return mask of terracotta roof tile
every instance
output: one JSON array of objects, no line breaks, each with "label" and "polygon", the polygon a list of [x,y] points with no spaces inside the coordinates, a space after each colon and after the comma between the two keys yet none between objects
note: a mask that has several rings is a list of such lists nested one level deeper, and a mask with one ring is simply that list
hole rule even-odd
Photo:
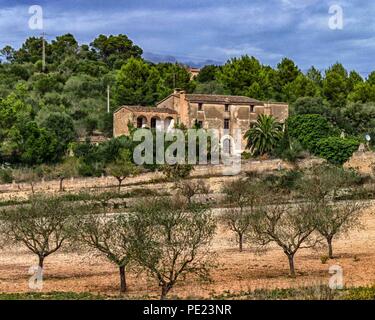
[{"label": "terracotta roof tile", "polygon": [[251,104],[262,105],[264,104],[260,101],[248,97],[242,96],[218,95],[193,94],[192,94],[186,94],[186,98],[189,102],[208,103],[232,104]]},{"label": "terracotta roof tile", "polygon": [[144,107],[146,106],[121,106],[116,112],[123,108],[125,108],[131,111],[138,112],[150,112],[155,113],[172,114],[176,114],[178,113],[174,110],[167,108],[146,107]]}]

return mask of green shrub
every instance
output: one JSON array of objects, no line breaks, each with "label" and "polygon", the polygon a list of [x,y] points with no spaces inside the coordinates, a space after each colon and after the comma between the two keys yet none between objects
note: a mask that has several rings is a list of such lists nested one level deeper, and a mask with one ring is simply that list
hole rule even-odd
[{"label": "green shrub", "polygon": [[178,180],[187,178],[190,174],[193,169],[194,171],[194,166],[187,164],[183,164],[167,165],[167,164],[162,167],[162,171],[168,179],[174,180]]},{"label": "green shrub", "polygon": [[5,184],[14,182],[13,181],[13,177],[11,169],[0,169],[0,182]]},{"label": "green shrub", "polygon": [[334,134],[335,132],[334,128],[326,118],[320,115],[314,114],[308,114],[304,115],[298,115],[290,117],[287,122],[287,128],[289,136],[290,137],[298,140],[304,148],[312,152],[312,153],[316,153],[316,148],[318,143],[320,139],[325,138]]},{"label": "green shrub", "polygon": [[319,140],[316,146],[316,154],[324,158],[331,163],[341,165],[345,163],[352,155],[358,148],[360,143],[357,140],[349,138],[331,137],[330,137]]}]

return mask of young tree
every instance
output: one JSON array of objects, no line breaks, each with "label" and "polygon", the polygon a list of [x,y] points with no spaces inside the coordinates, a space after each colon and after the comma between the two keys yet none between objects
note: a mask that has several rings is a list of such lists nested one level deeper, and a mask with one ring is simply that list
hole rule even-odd
[{"label": "young tree", "polygon": [[296,277],[294,258],[299,249],[304,248],[310,248],[316,246],[317,240],[312,235],[315,229],[314,220],[307,206],[301,205],[295,205],[295,207],[288,205],[277,205],[265,206],[258,211],[255,218],[253,219],[249,237],[253,243],[263,248],[271,243],[274,243],[281,247],[288,259],[290,270],[290,277]]},{"label": "young tree", "polygon": [[121,190],[122,182],[128,177],[139,173],[139,170],[136,165],[133,164],[130,159],[130,152],[127,150],[123,150],[120,154],[120,156],[113,162],[108,165],[106,169],[107,174],[108,174],[114,177],[118,180],[118,192],[122,191]]},{"label": "young tree", "polygon": [[322,203],[315,208],[316,215],[315,219],[316,230],[326,239],[328,247],[328,256],[330,259],[334,259],[333,248],[333,239],[347,233],[352,229],[361,227],[360,218],[363,212],[363,207],[358,203],[354,203],[350,201],[345,201],[345,203],[337,204]]},{"label": "young tree", "polygon": [[104,214],[100,214],[97,207],[87,205],[80,208],[80,213],[73,221],[72,227],[70,229],[72,237],[76,242],[80,243],[85,247],[96,251],[107,258],[110,262],[114,264],[119,268],[120,284],[120,292],[124,294],[127,290],[126,275],[126,268],[131,260],[129,241],[129,224],[126,216]]},{"label": "young tree", "polygon": [[41,180],[36,168],[22,168],[20,169],[14,170],[13,176],[14,176],[16,182],[19,183],[26,183],[30,184],[32,194],[35,194],[35,184]]},{"label": "young tree", "polygon": [[215,232],[216,224],[211,214],[206,207],[195,205],[189,206],[185,203],[163,199],[155,199],[154,201],[140,202],[132,209],[131,222],[133,235],[132,236],[132,245],[134,256],[138,264],[142,267],[149,273],[151,277],[155,278],[161,288],[161,299],[165,299],[167,295],[176,283],[190,274],[195,274],[208,277],[208,271],[212,264],[210,258],[210,244]]},{"label": "young tree", "polygon": [[222,217],[223,222],[228,226],[228,228],[236,234],[236,239],[239,245],[239,251],[242,252],[243,250],[244,235],[248,232],[251,225],[251,220],[253,217],[255,206],[259,204],[260,199],[262,195],[261,186],[259,183],[244,179],[240,179],[226,184],[223,191],[226,196],[225,202],[231,206],[225,210],[225,212]]},{"label": "young tree", "polygon": [[63,244],[67,239],[66,227],[69,219],[73,211],[72,205],[67,203],[56,197],[46,197],[34,196],[30,198],[30,204],[16,206],[15,208],[1,211],[0,219],[7,239],[9,243],[18,243],[23,245],[34,254],[38,256],[39,262],[39,267],[43,268],[45,258],[60,249]]},{"label": "young tree", "polygon": [[194,168],[192,165],[186,164],[181,164],[169,165],[167,164],[162,167],[162,171],[168,179],[171,179],[176,181],[187,178],[190,174]]},{"label": "young tree", "polygon": [[348,201],[341,205],[334,200],[342,188],[348,187],[356,182],[356,177],[353,173],[342,168],[329,165],[325,165],[316,168],[300,182],[300,193],[308,200],[311,213],[314,215],[315,223],[317,231],[326,239],[328,247],[328,255],[330,259],[334,259],[333,252],[333,239],[341,234],[345,234],[352,229],[360,226],[360,219],[363,207],[357,202]]},{"label": "young tree", "polygon": [[191,204],[192,202],[192,198],[197,194],[207,194],[211,191],[210,190],[209,186],[205,184],[203,180],[199,180],[195,182],[193,181],[182,181],[178,182],[175,186],[177,190],[179,190],[180,194],[187,199],[188,203]]},{"label": "young tree", "polygon": [[79,167],[78,159],[74,157],[70,157],[65,159],[62,163],[56,166],[54,171],[52,173],[53,176],[58,178],[60,182],[59,185],[59,191],[62,192],[64,191],[63,183],[65,179],[71,178],[77,176],[78,174],[78,165]]}]

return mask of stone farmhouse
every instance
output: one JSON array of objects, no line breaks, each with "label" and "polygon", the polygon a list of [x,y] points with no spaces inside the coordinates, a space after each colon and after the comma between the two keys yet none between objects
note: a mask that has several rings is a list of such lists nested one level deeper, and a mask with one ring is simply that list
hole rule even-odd
[{"label": "stone farmhouse", "polygon": [[[196,125],[205,129],[218,129],[222,132],[233,135],[236,130],[240,128],[242,137],[246,132],[257,119],[260,114],[273,115],[279,122],[284,123],[288,116],[288,104],[284,103],[262,102],[248,97],[242,96],[211,95],[205,94],[188,94],[184,91],[180,90],[175,90],[175,92],[163,100],[157,103],[156,107],[124,106],[117,109],[114,113],[114,137],[129,135],[128,124],[132,124],[135,128],[153,128],[161,130],[170,130],[177,124],[184,124],[187,128],[191,128]],[[243,140],[243,149],[246,145],[246,141]]]}]

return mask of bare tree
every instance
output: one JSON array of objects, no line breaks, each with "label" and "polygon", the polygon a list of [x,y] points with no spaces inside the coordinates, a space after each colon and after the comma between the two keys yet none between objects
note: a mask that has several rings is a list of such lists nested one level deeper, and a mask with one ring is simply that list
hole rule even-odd
[{"label": "bare tree", "polygon": [[190,274],[196,274],[203,277],[208,277],[209,268],[212,266],[210,244],[215,232],[216,223],[207,208],[200,205],[187,206],[185,202],[172,201],[164,199],[155,199],[154,201],[142,202],[138,203],[133,209],[131,217],[132,233],[132,246],[136,262],[147,271],[151,277],[155,278],[161,288],[161,299],[165,299],[167,295],[177,282]]},{"label": "bare tree", "polygon": [[334,259],[333,248],[333,239],[347,233],[351,230],[362,226],[360,219],[363,212],[364,206],[357,202],[346,201],[342,203],[329,203],[323,202],[314,208],[315,212],[315,220],[316,230],[326,239],[328,247],[328,256],[330,259]]},{"label": "bare tree", "polygon": [[114,264],[119,268],[120,284],[120,292],[124,294],[127,290],[126,275],[126,268],[131,260],[128,236],[129,238],[129,226],[127,216],[104,214],[99,213],[100,208],[89,205],[80,207],[80,214],[74,219],[70,230],[72,238],[77,242],[83,245],[84,247],[95,251],[107,258],[110,262]]},{"label": "bare tree", "polygon": [[70,216],[73,211],[72,205],[67,203],[56,197],[46,197],[34,196],[30,198],[30,204],[20,205],[10,210],[3,210],[0,217],[4,232],[8,243],[20,243],[33,253],[37,255],[39,260],[39,266],[43,268],[45,258],[57,251],[67,239],[66,225]]},{"label": "bare tree", "polygon": [[208,194],[210,191],[209,185],[208,187],[203,180],[194,181],[184,180],[186,181],[181,181],[175,184],[176,189],[179,190],[180,194],[187,199],[188,203],[190,204],[192,203],[192,199],[195,195],[200,194]]},{"label": "bare tree", "polygon": [[229,208],[225,209],[225,213],[222,216],[222,220],[228,227],[232,231],[236,234],[236,239],[239,246],[239,251],[242,252],[243,248],[244,236],[249,230],[255,207],[258,205],[263,195],[261,185],[257,182],[246,179],[241,179],[227,183],[222,191],[226,194],[225,202],[229,205]]},{"label": "bare tree", "polygon": [[36,168],[22,168],[20,169],[14,170],[14,177],[16,182],[19,183],[26,183],[30,184],[31,189],[33,196],[35,193],[35,184],[41,180]]},{"label": "bare tree", "polygon": [[284,204],[265,206],[257,211],[256,218],[252,220],[252,225],[250,233],[251,241],[263,249],[272,242],[280,246],[288,259],[290,270],[290,276],[296,277],[295,269],[294,258],[298,250],[302,248],[310,248],[315,246],[318,240],[313,235],[315,228],[314,220],[308,208],[303,205],[297,205],[293,206]]},{"label": "bare tree", "polygon": [[337,195],[345,188],[355,183],[356,178],[352,171],[349,171],[342,168],[329,165],[325,165],[316,168],[309,174],[302,179],[300,187],[301,193],[307,199],[310,212],[314,216],[316,229],[326,240],[328,248],[328,258],[334,259],[333,250],[333,239],[352,230],[353,228],[361,226],[360,219],[364,206],[357,202],[344,201],[341,205],[336,200]]}]

